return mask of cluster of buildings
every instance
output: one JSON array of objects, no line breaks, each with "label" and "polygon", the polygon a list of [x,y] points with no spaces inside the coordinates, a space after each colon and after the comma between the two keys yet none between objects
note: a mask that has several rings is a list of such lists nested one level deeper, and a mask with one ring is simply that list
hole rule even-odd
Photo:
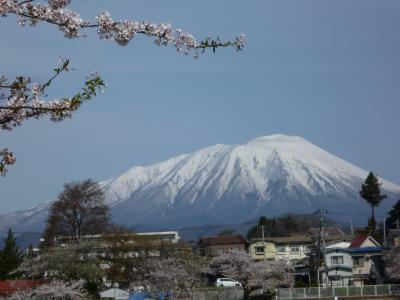
[{"label": "cluster of buildings", "polygon": [[[214,236],[205,236],[191,244],[182,240],[177,231],[137,233],[128,233],[116,235],[117,243],[121,244],[122,240],[129,243],[138,238],[150,245],[152,250],[151,255],[157,257],[168,255],[173,251],[195,252],[199,255],[211,257],[221,255],[233,251],[244,251],[250,253],[255,260],[283,260],[292,269],[293,273],[307,285],[312,282],[324,286],[358,286],[383,283],[384,277],[382,254],[385,249],[372,236],[356,236],[344,234],[340,229],[333,227],[324,227],[321,233],[319,228],[312,228],[305,232],[289,236],[277,237],[254,238],[250,240],[238,234]],[[105,279],[105,284],[109,289],[102,292],[101,297],[106,300],[112,295],[123,293],[120,299],[128,299],[127,292],[119,289]],[[391,233],[388,239],[392,246],[400,246],[400,231]],[[0,286],[0,295],[12,293],[11,288],[7,285]],[[88,239],[106,238],[101,236],[85,236]],[[69,242],[64,239],[57,242],[62,245]],[[37,284],[33,280],[30,284]]]},{"label": "cluster of buildings", "polygon": [[[382,256],[384,248],[372,236],[356,236],[344,234],[341,230],[334,227],[326,227],[321,234],[321,241],[319,241],[320,233],[318,228],[312,228],[308,231],[301,234],[283,237],[275,237],[257,238],[249,240],[239,235],[204,237],[200,238],[197,247],[198,254],[211,256],[220,255],[232,250],[248,251],[256,260],[285,260],[296,275],[307,283],[314,282],[323,286],[360,286],[370,284],[382,284],[384,279]],[[393,235],[392,243],[399,242],[398,236]]]}]

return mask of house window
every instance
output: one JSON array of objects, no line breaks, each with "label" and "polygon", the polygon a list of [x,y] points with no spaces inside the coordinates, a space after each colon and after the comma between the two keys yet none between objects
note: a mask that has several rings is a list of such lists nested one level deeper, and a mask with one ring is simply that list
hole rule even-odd
[{"label": "house window", "polygon": [[293,253],[299,253],[300,251],[300,247],[298,246],[292,246],[294,247],[290,247],[290,252]]},{"label": "house window", "polygon": [[264,247],[255,247],[255,250],[256,254],[264,254]]},{"label": "house window", "polygon": [[286,247],[284,246],[280,246],[275,249],[277,249],[277,253],[280,254],[284,254],[286,251]]},{"label": "house window", "polygon": [[343,256],[332,256],[331,259],[331,264],[334,265],[343,265],[344,261]]},{"label": "house window", "polygon": [[353,266],[358,267],[362,267],[364,264],[364,258],[361,256],[355,256],[357,257],[353,257]]}]

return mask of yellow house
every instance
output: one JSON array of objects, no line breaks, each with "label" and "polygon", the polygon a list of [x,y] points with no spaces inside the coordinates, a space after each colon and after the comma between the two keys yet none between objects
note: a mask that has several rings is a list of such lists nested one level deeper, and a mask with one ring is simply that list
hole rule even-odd
[{"label": "yellow house", "polygon": [[264,242],[260,239],[256,239],[252,240],[249,251],[255,259],[264,259],[265,254],[265,259],[278,260],[283,260],[289,263],[292,267],[304,265],[304,260],[308,259],[308,254],[313,244],[313,241],[311,237],[306,235],[296,235],[298,236],[276,237],[269,237],[265,239],[265,253],[263,252],[264,246]]},{"label": "yellow house", "polygon": [[252,256],[252,257],[256,259],[260,259],[275,260],[276,256],[276,249],[274,243],[268,242],[258,241],[250,243],[249,252]]}]

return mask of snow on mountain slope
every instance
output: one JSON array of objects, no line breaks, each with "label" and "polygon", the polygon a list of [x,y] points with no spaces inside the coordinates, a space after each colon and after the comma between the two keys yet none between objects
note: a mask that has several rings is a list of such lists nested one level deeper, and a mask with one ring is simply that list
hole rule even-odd
[{"label": "snow on mountain slope", "polygon": [[[368,172],[349,163],[323,150],[300,137],[280,135],[273,135],[257,138],[243,145],[215,145],[190,154],[178,156],[166,161],[146,167],[134,167],[120,176],[100,183],[106,194],[107,202],[111,208],[114,221],[121,224],[143,228],[162,228],[219,223],[238,223],[262,215],[276,215],[288,212],[309,213],[319,208],[326,208],[337,212],[369,214],[369,208],[359,196],[358,191]],[[13,222],[14,226],[20,227],[33,222],[40,222],[40,217],[44,217],[47,206],[34,209],[34,221],[28,221],[33,218],[27,215],[28,211],[13,213],[17,222]],[[390,198],[382,203],[381,210],[387,212],[400,192],[400,187],[386,180],[382,180],[382,189]],[[2,215],[0,219],[0,227],[11,221],[9,215]]]}]

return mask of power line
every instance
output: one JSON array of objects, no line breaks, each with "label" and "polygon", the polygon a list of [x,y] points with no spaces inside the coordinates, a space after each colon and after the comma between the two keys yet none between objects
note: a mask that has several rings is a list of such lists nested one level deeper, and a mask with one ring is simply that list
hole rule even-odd
[{"label": "power line", "polygon": [[[354,216],[369,217],[369,213],[362,214],[352,213],[337,212],[333,211],[330,211],[327,213],[337,215]],[[387,214],[376,214],[377,217],[386,217],[389,215]]]}]

